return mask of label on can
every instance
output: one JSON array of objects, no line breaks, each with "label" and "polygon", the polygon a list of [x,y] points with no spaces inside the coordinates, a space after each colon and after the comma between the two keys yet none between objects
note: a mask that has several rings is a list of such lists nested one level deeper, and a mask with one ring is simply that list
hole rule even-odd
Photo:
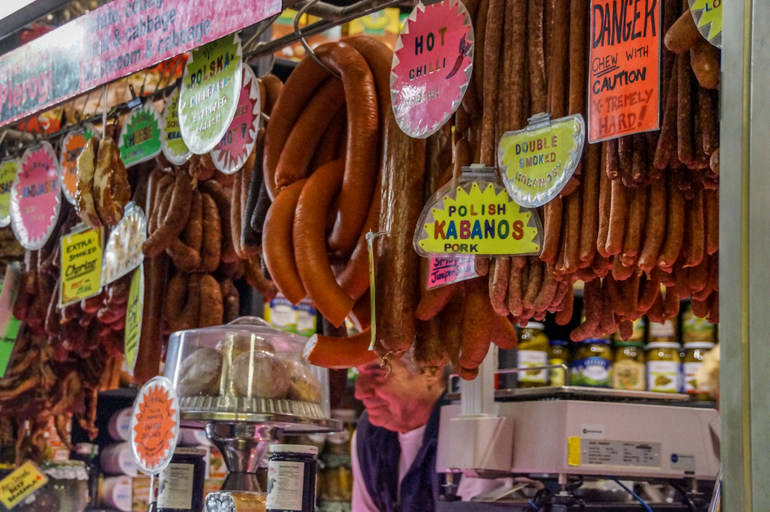
[{"label": "label on can", "polygon": [[707,391],[703,390],[697,383],[696,374],[698,370],[702,365],[702,362],[688,362],[683,364],[684,387],[684,392],[690,394],[706,393]]},{"label": "label on can", "polygon": [[655,392],[660,392],[677,393],[680,389],[679,381],[680,377],[680,363],[672,361],[647,361],[647,378],[649,390]]},{"label": "label on can", "polygon": [[305,463],[301,462],[283,461],[276,461],[270,460],[268,464],[266,510],[296,511],[301,512],[303,509],[303,497],[304,475]]},{"label": "label on can", "polygon": [[612,386],[614,389],[627,390],[636,390],[643,391],[646,389],[645,374],[646,369],[644,364],[633,360],[628,359],[614,363],[612,370]]},{"label": "label on can", "polygon": [[192,507],[192,494],[194,486],[194,465],[185,463],[170,463],[160,474],[159,482],[158,501],[158,509],[190,510]]},{"label": "label on can", "polygon": [[[520,350],[517,352],[518,364],[518,368],[528,368],[548,365],[548,355],[545,351],[525,350]],[[517,374],[519,382],[547,383],[548,370],[530,370],[522,371]]]},{"label": "label on can", "polygon": [[573,377],[572,382],[574,385],[598,387],[610,387],[610,374],[611,362],[606,359],[596,356],[575,360],[573,364],[572,371]]}]

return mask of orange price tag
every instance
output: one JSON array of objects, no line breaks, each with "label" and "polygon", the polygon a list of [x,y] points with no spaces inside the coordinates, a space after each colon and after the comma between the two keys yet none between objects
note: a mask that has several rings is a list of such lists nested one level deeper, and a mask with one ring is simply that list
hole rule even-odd
[{"label": "orange price tag", "polygon": [[138,466],[143,472],[153,475],[161,472],[169,463],[173,455],[179,434],[180,420],[178,399],[172,383],[167,377],[155,377],[146,383],[140,391],[134,403],[131,420],[130,430],[132,451]]},{"label": "orange price tag", "polygon": [[591,143],[637,133],[659,129],[660,61],[661,26],[660,17],[660,2],[653,0],[641,0],[630,3],[624,0],[592,0],[589,78],[588,82],[589,92],[588,139]]}]

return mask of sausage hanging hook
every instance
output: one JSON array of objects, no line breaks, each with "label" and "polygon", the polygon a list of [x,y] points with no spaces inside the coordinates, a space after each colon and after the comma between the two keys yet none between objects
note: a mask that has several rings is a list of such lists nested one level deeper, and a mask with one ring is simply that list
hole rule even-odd
[{"label": "sausage hanging hook", "polygon": [[307,10],[320,0],[310,0],[300,8],[294,18],[294,31],[300,42],[307,53],[314,60],[324,69],[330,73],[331,75],[341,79],[341,75],[324,64],[321,60],[315,53],[313,49],[309,45],[302,34],[299,25],[300,20]]}]

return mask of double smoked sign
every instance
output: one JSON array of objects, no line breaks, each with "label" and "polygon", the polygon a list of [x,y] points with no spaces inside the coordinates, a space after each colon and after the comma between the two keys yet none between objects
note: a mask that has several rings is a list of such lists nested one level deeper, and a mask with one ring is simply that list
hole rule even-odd
[{"label": "double smoked sign", "polygon": [[141,70],[237,31],[281,11],[281,0],[229,0],[225,3],[218,0],[115,0],[11,52],[0,57],[0,127],[54,105],[78,94]]},{"label": "double smoked sign", "polygon": [[590,143],[658,129],[659,121],[661,17],[660,0],[591,0],[591,35],[590,48],[588,134]]}]

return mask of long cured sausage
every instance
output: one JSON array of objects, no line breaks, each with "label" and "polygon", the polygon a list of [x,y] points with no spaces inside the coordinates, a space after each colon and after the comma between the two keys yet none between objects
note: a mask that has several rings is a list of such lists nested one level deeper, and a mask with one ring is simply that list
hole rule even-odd
[{"label": "long cured sausage", "polygon": [[[330,76],[329,72],[311,58],[301,60],[283,86],[281,92],[272,108],[271,116],[265,132],[265,145],[263,161],[264,181],[271,200],[275,199],[277,192],[275,177],[276,169],[286,140],[307,102],[321,82]],[[321,56],[330,51],[328,45],[321,45],[315,49],[316,55]]]},{"label": "long cured sausage", "polygon": [[263,234],[263,241],[264,261],[279,291],[293,304],[298,304],[307,294],[300,278],[294,257],[293,232],[294,213],[302,189],[306,181],[302,179],[292,184],[283,191],[272,204],[266,215]]},{"label": "long cured sausage", "polygon": [[378,357],[376,352],[369,350],[371,335],[371,330],[367,329],[355,335],[341,338],[315,334],[308,341],[305,346],[303,355],[307,361],[314,365],[329,368],[342,368],[357,367],[372,362]]},{"label": "long cured sausage", "polygon": [[422,209],[424,170],[426,144],[424,140],[410,138],[401,131],[390,112],[385,127],[385,157],[381,174],[382,186],[380,232],[385,232],[375,241],[376,257],[376,289],[376,337],[387,351],[402,352],[410,347],[415,335],[415,321],[413,315],[418,302],[416,282],[419,269],[419,258],[412,247],[414,229]]},{"label": "long cured sausage", "polygon": [[293,127],[284,145],[275,173],[276,186],[279,191],[295,181],[308,176],[309,166],[321,138],[337,111],[341,109],[345,103],[345,92],[341,81],[335,77],[330,77],[318,88],[303,110]]},{"label": "long cured sausage", "polygon": [[340,326],[350,312],[355,302],[337,283],[329,263],[325,242],[325,226],[326,216],[336,192],[342,184],[344,172],[343,161],[335,160],[318,169],[307,179],[298,199],[293,225],[294,254],[300,279],[308,295],[321,314],[335,326]]},{"label": "long cured sausage", "polygon": [[326,66],[341,75],[345,93],[347,113],[347,145],[344,177],[338,200],[339,208],[337,219],[328,240],[330,249],[334,252],[348,254],[353,250],[364,223],[376,182],[378,155],[372,148],[377,148],[379,132],[379,115],[377,107],[377,96],[372,73],[364,57],[354,47],[342,42],[328,44],[330,51],[317,55]]}]

